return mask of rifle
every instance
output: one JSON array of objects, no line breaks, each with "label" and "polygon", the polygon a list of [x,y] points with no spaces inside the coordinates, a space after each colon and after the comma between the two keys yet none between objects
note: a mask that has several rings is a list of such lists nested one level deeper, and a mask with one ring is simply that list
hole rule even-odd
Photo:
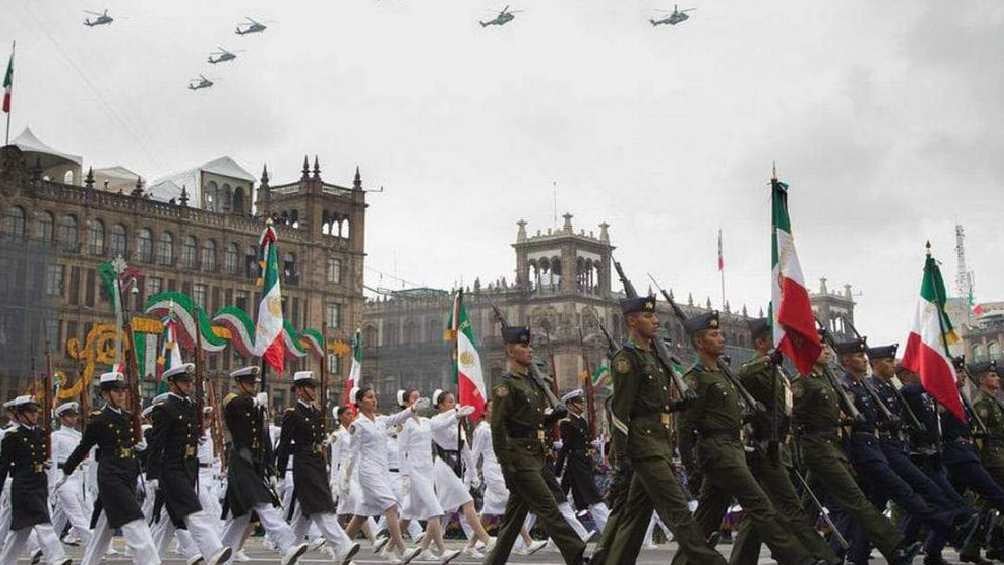
[{"label": "rifle", "polygon": [[[551,385],[554,382],[552,378],[543,374],[538,366],[536,362],[530,362],[529,373],[534,382],[543,390],[547,398],[549,406],[552,410],[556,410],[560,407],[564,411],[564,405],[554,392]],[[490,304],[496,318],[503,330],[510,326],[501,311],[495,304]]]},{"label": "rifle", "polygon": [[[197,432],[200,439],[202,438],[205,430],[204,411],[205,401],[204,371],[202,362],[203,358],[201,331],[198,326],[198,320],[196,326],[195,376],[195,396]],[[199,313],[197,308],[197,315]]]},{"label": "rifle", "polygon": [[[679,392],[684,402],[696,400],[697,394],[685,382],[679,372],[675,367],[683,363],[670,353],[663,340],[658,336],[652,340],[654,350],[658,359],[669,373],[673,384]],[[615,261],[613,263],[624,288],[625,294],[628,298],[637,298],[638,294],[633,285],[626,276],[619,262]]]},{"label": "rifle", "polygon": [[328,418],[327,399],[328,389],[327,360],[326,320],[322,320],[321,333],[321,347],[320,378],[320,397],[318,401],[318,406],[320,413],[322,429],[327,433],[330,429],[328,427]]},{"label": "rifle", "polygon": [[612,360],[615,355],[620,352],[621,348],[618,346],[605,326],[602,322],[598,323],[600,329],[606,338],[608,345],[608,349],[607,356],[609,360]]},{"label": "rifle", "polygon": [[[975,421],[978,428],[978,433],[984,437],[989,436],[989,429],[979,416],[976,411],[970,400],[960,388],[959,394],[965,409],[971,418]],[[964,375],[977,390],[979,390],[979,386],[972,375],[969,372],[967,368],[963,366],[960,370]]]},{"label": "rifle", "polygon": [[54,402],[56,396],[53,390],[53,380],[51,356],[49,350],[49,342],[46,336],[45,345],[45,364],[46,364],[44,381],[45,389],[45,394],[42,406],[43,412],[42,428],[45,445],[46,461],[50,460],[52,455],[52,441],[51,439]]},{"label": "rifle", "polygon": [[212,415],[210,421],[210,434],[214,449],[214,453],[221,459],[221,467],[225,467],[225,456],[223,442],[223,436],[220,418],[220,412],[221,408],[218,404],[216,386],[213,380],[208,380],[207,398],[207,402],[213,409]]},{"label": "rifle", "polygon": [[[824,377],[837,394],[842,411],[856,423],[865,422],[864,417],[859,411],[854,403],[850,398],[845,388],[838,383],[830,368],[829,364],[822,364],[822,370]],[[834,343],[830,333],[817,318],[816,320],[821,336],[830,348],[834,349]]]},{"label": "rifle", "polygon": [[123,359],[125,376],[130,388],[130,401],[133,435],[134,443],[138,444],[143,441],[143,432],[140,418],[142,409],[141,400],[139,389],[139,378],[135,366],[135,353],[132,341],[132,331],[131,320],[125,323],[123,330],[125,334],[123,341],[125,348]]},{"label": "rifle", "polygon": [[586,374],[585,392],[587,401],[587,415],[588,427],[591,440],[596,438],[596,428],[595,403],[592,379],[592,373],[586,353],[581,326],[578,331],[583,363]]},{"label": "rifle", "polygon": [[792,468],[792,472],[798,480],[806,494],[808,494],[814,505],[826,524],[830,529],[832,534],[838,543],[845,551],[850,547],[848,542],[835,525],[830,518],[824,506],[810,487],[806,480],[797,468]]}]

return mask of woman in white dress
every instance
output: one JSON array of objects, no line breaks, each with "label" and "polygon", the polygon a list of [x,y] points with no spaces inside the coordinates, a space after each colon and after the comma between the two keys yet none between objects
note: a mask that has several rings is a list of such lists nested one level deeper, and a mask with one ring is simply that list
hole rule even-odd
[{"label": "woman in white dress", "polygon": [[[442,507],[447,513],[460,509],[469,528],[469,542],[463,551],[468,555],[476,558],[483,557],[475,548],[476,543],[481,542],[486,548],[490,548],[494,541],[485,530],[476,511],[473,499],[463,481],[453,469],[462,461],[470,465],[470,451],[466,445],[459,447],[456,405],[453,393],[436,389],[433,395],[432,402],[438,414],[431,418],[433,446],[435,457],[433,474],[436,493]],[[452,418],[452,425],[437,425]]]},{"label": "woman in white dress", "polygon": [[[370,516],[381,515],[385,516],[390,541],[380,554],[395,563],[409,563],[422,552],[421,548],[407,549],[401,535],[398,504],[387,461],[387,429],[402,423],[422,406],[417,404],[392,416],[376,415],[377,396],[371,387],[362,387],[352,395],[359,410],[359,415],[349,428],[351,436],[351,455],[349,463],[349,476],[358,465],[360,493],[353,517],[345,531],[351,540]],[[350,481],[342,477],[340,492],[349,492]]]},{"label": "woman in white dress", "polygon": [[[443,540],[443,531],[441,519],[444,513],[435,491],[433,478],[434,464],[431,448],[434,422],[413,412],[411,417],[405,423],[398,439],[402,466],[401,470],[405,483],[405,500],[401,514],[405,519],[426,521],[426,534],[419,547],[425,550],[434,542],[439,553],[432,554],[443,565],[462,555],[459,550],[448,551]],[[419,393],[415,390],[405,391],[404,407],[410,407],[418,401]],[[436,422],[434,426],[456,426],[458,410],[452,418],[442,418]]]},{"label": "woman in white dress", "polygon": [[[349,464],[351,456],[351,436],[349,428],[355,418],[355,412],[348,406],[341,406],[333,408],[333,414],[341,429],[332,433],[331,449],[330,484],[332,492],[338,495],[337,506],[337,515],[354,515],[361,489],[358,479],[358,468],[349,473]],[[385,537],[377,539],[375,535],[377,531],[376,521],[370,518],[362,525],[361,530],[373,546],[374,551],[379,551],[389,539]],[[350,486],[347,493],[340,492],[341,481],[347,478]]]}]

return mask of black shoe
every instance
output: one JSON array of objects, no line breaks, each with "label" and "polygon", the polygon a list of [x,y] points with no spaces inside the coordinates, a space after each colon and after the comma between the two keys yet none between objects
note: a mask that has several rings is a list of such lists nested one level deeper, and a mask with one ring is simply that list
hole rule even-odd
[{"label": "black shoe", "polygon": [[708,536],[707,540],[707,544],[713,548],[718,544],[722,537],[722,533],[720,530],[714,532]]},{"label": "black shoe", "polygon": [[917,541],[910,544],[900,546],[895,550],[892,565],[910,565],[913,561],[914,557],[919,553],[922,548],[922,542]]},{"label": "black shoe", "polygon": [[966,563],[972,563],[978,565],[993,565],[993,562],[983,558],[979,553],[974,554],[960,554],[959,558],[961,562]]},{"label": "black shoe", "polygon": [[992,549],[986,551],[986,558],[997,561],[1004,561],[1004,549]]},{"label": "black shoe", "polygon": [[960,549],[965,547],[980,530],[980,518],[979,513],[974,513],[963,520],[954,528],[952,538],[950,542],[953,547]]}]

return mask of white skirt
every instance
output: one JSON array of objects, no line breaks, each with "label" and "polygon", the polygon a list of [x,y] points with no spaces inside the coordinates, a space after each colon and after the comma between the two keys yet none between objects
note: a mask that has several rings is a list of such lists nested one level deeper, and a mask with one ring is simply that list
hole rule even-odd
[{"label": "white skirt", "polygon": [[390,507],[397,505],[397,499],[391,481],[389,470],[385,468],[371,474],[361,469],[359,479],[360,491],[356,501],[354,514],[364,516],[375,516],[380,515]]},{"label": "white skirt", "polygon": [[402,519],[425,521],[433,517],[443,516],[444,512],[436,493],[432,478],[433,471],[430,467],[426,469],[412,469],[410,477],[410,483],[408,491],[404,493],[404,501],[402,507]]},{"label": "white skirt", "polygon": [[491,468],[490,466],[483,466],[482,471],[485,481],[485,491],[483,497],[483,502],[481,513],[491,515],[503,515],[505,510],[510,493],[506,486],[505,482],[500,470]]},{"label": "white skirt", "polygon": [[[337,511],[338,515],[349,514],[354,514],[358,501],[359,495],[361,491],[361,487],[357,479],[354,476],[350,481],[349,490],[347,494],[338,498]],[[338,484],[333,485],[333,492],[338,493]]]},{"label": "white skirt", "polygon": [[473,500],[463,482],[443,459],[437,458],[435,462],[433,471],[435,491],[441,507],[448,512],[454,511],[464,504]]}]

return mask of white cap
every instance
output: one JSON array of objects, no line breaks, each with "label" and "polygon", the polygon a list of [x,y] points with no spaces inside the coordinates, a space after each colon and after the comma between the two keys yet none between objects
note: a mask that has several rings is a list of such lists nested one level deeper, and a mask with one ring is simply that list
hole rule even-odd
[{"label": "white cap", "polygon": [[396,394],[396,398],[398,406],[404,406],[406,400],[405,395],[408,392],[404,389],[399,389]]},{"label": "white cap", "polygon": [[99,383],[102,387],[103,386],[108,384],[117,383],[125,384],[125,376],[120,372],[114,371],[104,373],[100,376]]},{"label": "white cap", "polygon": [[79,404],[76,402],[70,402],[61,404],[55,408],[54,413],[56,417],[61,416],[65,412],[72,411],[79,412]]},{"label": "white cap", "polygon": [[38,404],[33,395],[20,395],[18,396],[10,402],[12,408],[17,409],[29,405],[33,405],[37,407]]},{"label": "white cap", "polygon": [[581,397],[584,393],[581,388],[577,388],[570,391],[561,396],[561,402],[567,402],[574,399]]},{"label": "white cap", "polygon": [[194,363],[182,363],[163,372],[162,378],[169,379],[178,375],[194,373],[195,369]]},{"label": "white cap", "polygon": [[437,406],[441,397],[446,391],[440,389],[436,389],[431,397],[431,401],[433,406]]},{"label": "white cap", "polygon": [[260,367],[256,366],[248,366],[232,371],[230,374],[231,377],[236,379],[241,377],[252,376],[258,381],[260,372]]},{"label": "white cap", "polygon": [[301,381],[314,381],[314,375],[313,371],[298,371],[293,373],[293,384],[296,384]]},{"label": "white cap", "polygon": [[357,394],[360,389],[358,386],[353,386],[351,390],[350,389],[349,401],[350,403],[355,404],[356,402],[356,398]]}]

